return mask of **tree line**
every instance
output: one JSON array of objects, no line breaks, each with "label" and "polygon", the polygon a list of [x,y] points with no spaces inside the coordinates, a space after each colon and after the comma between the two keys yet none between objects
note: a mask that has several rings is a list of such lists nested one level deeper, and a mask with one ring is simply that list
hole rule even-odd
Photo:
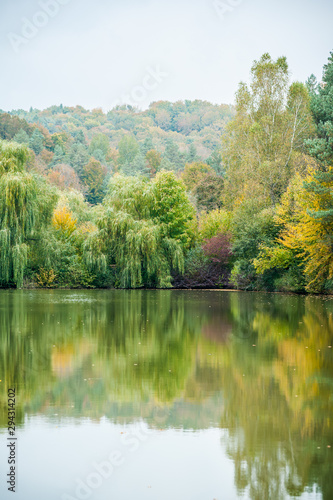
[{"label": "tree line", "polygon": [[[54,106],[43,112],[32,109],[28,112],[19,111],[0,115],[0,224],[0,286],[120,287],[125,288],[152,287],[234,287],[247,290],[330,292],[333,287],[332,233],[333,215],[332,191],[333,183],[333,52],[324,68],[321,84],[312,74],[306,83],[290,82],[289,68],[284,56],[274,61],[267,53],[252,64],[250,84],[240,83],[234,108],[195,101],[180,103],[153,103],[146,112],[120,107],[106,114],[99,110],[88,112],[81,107],[69,108]],[[209,156],[199,155],[191,136],[200,133],[210,148]],[[189,140],[185,148],[177,143],[179,120],[190,120],[192,129],[180,132]],[[127,130],[118,121],[125,115],[136,121],[134,128]],[[220,144],[210,142],[212,129],[220,135]],[[89,127],[93,115],[99,124]],[[163,137],[162,142],[154,135],[157,129]]]}]

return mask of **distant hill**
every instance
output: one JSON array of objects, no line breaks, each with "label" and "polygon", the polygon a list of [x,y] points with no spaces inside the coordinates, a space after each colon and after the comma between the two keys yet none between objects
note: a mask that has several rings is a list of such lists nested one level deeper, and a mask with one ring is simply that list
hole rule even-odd
[{"label": "distant hill", "polygon": [[224,104],[216,105],[200,100],[190,101],[186,100],[173,103],[166,101],[153,102],[146,111],[141,111],[128,105],[119,106],[106,113],[99,109],[87,110],[80,106],[72,107],[52,106],[44,110],[32,109],[28,111],[20,109],[6,113],[0,110],[0,138],[27,144],[34,153],[29,166],[38,171],[60,187],[74,187],[84,192],[84,185],[93,183],[86,181],[88,177],[97,176],[106,181],[111,174],[118,171],[128,175],[152,175],[162,168],[180,173],[188,162],[201,161],[209,163],[219,175],[222,171],[220,153],[221,137],[229,120],[235,115],[233,106]]}]

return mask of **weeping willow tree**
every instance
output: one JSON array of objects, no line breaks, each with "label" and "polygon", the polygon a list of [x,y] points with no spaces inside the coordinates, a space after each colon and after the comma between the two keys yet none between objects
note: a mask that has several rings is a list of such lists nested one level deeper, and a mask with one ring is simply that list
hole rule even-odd
[{"label": "weeping willow tree", "polygon": [[15,285],[20,288],[23,283],[24,274],[28,261],[30,245],[39,238],[41,228],[50,220],[54,202],[54,196],[46,196],[42,180],[25,170],[24,166],[30,152],[25,146],[12,142],[0,141],[0,286]]},{"label": "weeping willow tree", "polygon": [[142,286],[153,286],[164,288],[171,286],[171,273],[173,269],[182,272],[184,265],[184,250],[191,239],[191,228],[190,224],[193,219],[194,211],[186,195],[185,188],[182,183],[177,180],[173,173],[167,172],[160,172],[153,181],[142,178],[116,176],[111,180],[108,193],[104,202],[104,212],[98,222],[99,230],[88,238],[85,247],[86,262],[91,268],[108,263],[115,266],[120,286],[126,288],[136,288]]}]

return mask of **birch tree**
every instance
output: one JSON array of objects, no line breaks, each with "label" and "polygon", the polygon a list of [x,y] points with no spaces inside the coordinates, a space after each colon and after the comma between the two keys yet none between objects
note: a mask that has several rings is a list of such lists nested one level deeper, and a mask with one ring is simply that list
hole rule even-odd
[{"label": "birch tree", "polygon": [[225,195],[227,204],[231,207],[245,199],[256,197],[262,206],[275,205],[286,188],[290,179],[295,172],[295,167],[293,163],[293,153],[297,150],[301,150],[305,138],[310,136],[313,131],[313,125],[309,108],[309,97],[307,89],[303,84],[296,82],[289,86],[289,75],[287,62],[285,57],[278,58],[274,63],[269,54],[264,54],[259,61],[254,61],[251,71],[252,80],[249,88],[245,83],[240,83],[236,98],[236,115],[227,128],[227,133],[224,140],[223,158],[226,169]]}]

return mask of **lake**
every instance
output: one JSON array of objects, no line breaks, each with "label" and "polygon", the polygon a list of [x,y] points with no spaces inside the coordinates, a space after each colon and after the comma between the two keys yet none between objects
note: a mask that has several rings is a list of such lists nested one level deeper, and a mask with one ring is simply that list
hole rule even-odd
[{"label": "lake", "polygon": [[[20,500],[144,500],[323,499],[333,499],[333,379],[332,347],[333,339],[333,299],[324,297],[218,291],[168,290],[11,290],[0,292],[0,380],[1,393],[0,465],[1,475],[0,498]],[[15,388],[16,420],[16,493],[7,490],[6,475],[9,471],[7,388]]]}]

